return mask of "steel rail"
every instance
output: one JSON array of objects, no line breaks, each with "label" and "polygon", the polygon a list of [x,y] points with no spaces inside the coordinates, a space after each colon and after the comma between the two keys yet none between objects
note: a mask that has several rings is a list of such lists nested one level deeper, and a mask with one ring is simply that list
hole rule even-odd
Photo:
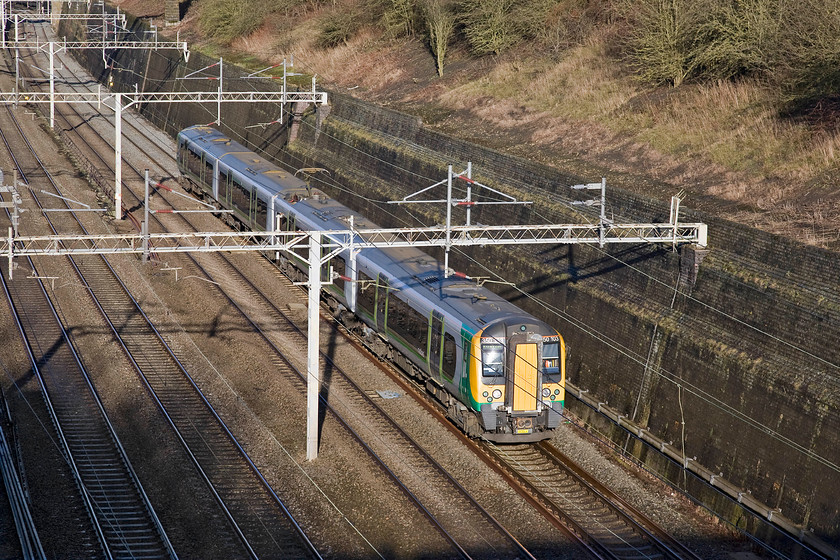
[{"label": "steel rail", "polygon": [[546,442],[529,445],[502,447],[483,442],[482,447],[514,475],[521,485],[561,516],[609,558],[622,559],[649,559],[700,560],[696,554],[676,541],[649,519],[605,487]]},{"label": "steel rail", "polygon": [[[113,478],[107,482],[97,474],[100,467],[114,468],[105,463],[99,465],[87,464],[89,453],[85,452],[85,467],[81,470],[72,450],[82,442],[75,445],[67,443],[66,430],[57,414],[53,418],[62,441],[68,445],[67,450],[75,472],[79,474],[79,479],[86,501],[92,505],[91,513],[96,521],[97,533],[102,536],[102,544],[110,558],[112,552],[120,556],[126,552],[133,554],[141,550],[150,554],[163,554],[171,559],[177,556],[134,470],[86,370],[71,341],[71,337],[64,329],[41,281],[39,281],[49,311],[69,349],[87,390],[91,395],[95,409],[94,418],[102,418],[102,438],[114,446],[115,455],[109,458],[101,443],[90,446],[101,450],[90,455],[90,459],[101,453],[99,461],[106,460],[118,470],[105,478]],[[14,115],[10,115],[17,131],[38,165],[52,185],[57,189],[55,182],[29,142]],[[26,174],[11,146],[5,132],[0,129],[0,135],[22,179],[27,182]],[[144,517],[153,528],[152,532],[143,528],[143,521],[137,515]],[[45,396],[49,395],[49,388],[41,378]],[[124,531],[133,532],[130,541],[125,540]],[[91,488],[97,488],[97,498],[93,500]],[[41,207],[40,200],[33,194],[34,201]],[[55,231],[49,217],[45,215],[50,227]],[[127,486],[119,486],[120,476]],[[49,409],[55,413],[51,398]],[[136,498],[130,497],[133,492],[138,493]],[[138,506],[144,513],[137,514]],[[121,523],[125,523],[126,529],[122,529]],[[34,262],[29,265],[35,270]],[[118,498],[120,492],[124,498]],[[131,506],[135,511],[128,511]],[[140,502],[132,504],[135,499]],[[99,522],[101,516],[103,523]]]},{"label": "steel rail", "polygon": [[[350,386],[353,392],[351,396],[361,399],[365,405],[374,408],[390,430],[399,438],[403,439],[405,448],[418,455],[420,460],[428,464],[465,501],[496,530],[501,533],[513,549],[529,558],[535,558],[505,527],[480,505],[470,493],[412,437],[404,430],[339,366],[323,352],[319,350],[319,354],[331,370],[334,377],[330,384],[324,383],[321,388],[327,389],[336,381],[335,374],[341,375],[341,380]],[[473,557],[437,516],[424,504],[415,491],[411,490],[399,476],[373,448],[350,422],[325,395],[319,393],[319,401],[354,438],[380,467],[453,546],[465,558]],[[288,361],[284,354],[243,307],[232,298],[228,292],[219,288],[219,291],[252,327],[275,354],[297,377],[300,382],[299,388],[304,394],[307,375]],[[297,325],[258,288],[227,259],[222,256],[226,267],[232,272],[269,307],[273,318],[281,318],[298,334],[302,334]],[[196,266],[212,281],[215,276],[208,272],[206,267],[194,261]]]},{"label": "steel rail", "polygon": [[[14,457],[4,430],[0,425],[0,474],[3,478],[21,548],[23,560],[47,560],[28,502],[25,489],[16,469]],[[7,407],[3,406],[6,413],[7,425],[11,426],[11,418]]]},{"label": "steel rail", "polygon": [[[730,485],[726,485],[722,480],[722,479],[713,474],[710,477],[708,476],[705,477],[707,482],[714,486],[717,484],[720,487],[722,487],[724,492],[730,493]],[[760,507],[756,508],[756,511],[762,511],[762,507],[766,512],[764,516],[765,518],[774,522],[778,519],[781,519],[781,515],[778,514],[778,511],[767,508],[759,504]],[[687,466],[687,468],[691,469],[695,466],[694,462],[689,459],[683,459],[683,461]],[[622,418],[619,414],[617,422],[620,425],[622,425]],[[797,533],[795,530],[790,530],[791,534]],[[800,537],[802,537],[802,534],[800,530]],[[806,539],[810,535],[805,535]],[[737,492],[735,496],[739,496]],[[704,476],[698,475],[702,478]],[[784,528],[788,526],[783,525]],[[705,470],[704,473],[708,474]],[[623,420],[626,422],[626,419]],[[739,499],[740,502],[740,496]]]},{"label": "steel rail", "polygon": [[[462,497],[468,500],[479,513],[483,516],[513,544],[514,549],[529,558],[534,558],[506,529],[477,503],[473,497],[438,464],[406,433],[371,400],[342,370],[341,372],[358,393],[369,405],[375,407],[400,434],[410,442],[408,447],[418,450],[424,460],[428,461],[455,487]],[[416,503],[418,507],[439,529],[464,558],[472,557],[449,533],[434,516],[399,478],[371,448],[363,439],[335,409],[321,396],[322,402],[334,412],[339,420],[375,460],[396,482],[411,499]],[[285,360],[281,352],[268,338],[265,334],[247,314],[229,295],[225,294],[228,299],[243,315],[261,335],[277,354],[279,359]],[[305,379],[305,375],[289,364],[300,380]],[[229,269],[236,272],[236,268],[225,257],[224,262]],[[144,202],[128,187],[125,192],[130,192],[136,199],[138,203]],[[288,317],[272,304],[276,312],[281,314],[293,326]],[[129,166],[140,176],[139,170],[133,167],[129,161]],[[262,292],[258,292],[265,301],[269,301]],[[180,216],[186,223],[190,223],[184,216]],[[256,286],[249,282],[252,289],[257,290]],[[196,266],[202,267],[196,262]]]},{"label": "steel rail", "polygon": [[[458,552],[462,558],[468,559],[472,557],[440,523],[405,484],[385,463],[349,424],[326,400],[324,396],[319,396],[320,401],[335,414],[336,418],[348,431],[383,470],[392,478],[403,493],[409,497],[423,514],[438,530],[443,536]],[[298,376],[298,380],[305,380],[305,375],[296,368],[286,359],[281,350],[274,345],[267,336],[234,300],[226,293],[219,291],[234,306],[253,327],[263,340],[270,345],[279,360]],[[211,277],[197,261],[191,255],[187,255],[193,263],[209,277]],[[128,185],[125,191],[135,198],[139,202],[143,202]],[[140,177],[139,170],[128,162],[129,167]],[[164,227],[155,214],[151,216],[160,227]],[[175,214],[186,223],[190,223],[183,215]],[[149,324],[154,328],[150,319]]]},{"label": "steel rail", "polygon": [[[247,468],[258,480],[263,490],[267,492],[274,505],[292,527],[297,540],[302,544],[292,555],[319,558],[320,555],[289,511],[204,395],[136,301],[108,262],[102,258],[104,264],[113,280],[117,283],[120,294],[129,300],[134,312],[140,316],[157,343],[163,350],[200,401],[201,406],[211,415],[226,440],[235,447],[239,457],[245,462]],[[166,404],[160,394],[160,388],[154,389],[154,384],[136,358],[138,354],[137,349],[128,348],[133,344],[126,344],[126,335],[116,327],[96,296],[95,290],[91,289],[94,300],[129,358],[135,366],[145,385],[182,442],[206,481],[210,483],[212,493],[222,500],[220,504],[249,554],[255,558],[260,557],[252,546],[249,538],[236,520],[236,516],[243,516],[244,509],[240,506],[238,513],[234,514],[220,495],[217,488],[221,480],[218,474],[214,477],[218,482],[212,483],[211,478],[193,451],[196,447],[196,442],[189,444],[177,420],[171,414],[173,403]],[[266,542],[273,541],[279,547],[288,545],[278,541],[278,535],[272,535]],[[268,522],[266,513],[266,518],[252,524],[252,528]],[[241,493],[241,489],[234,494],[228,491],[228,500]],[[220,452],[213,455],[217,460],[224,453]],[[201,445],[209,445],[208,441],[204,438]],[[84,283],[85,281],[81,271],[77,271]],[[246,508],[253,509],[254,504],[250,503]],[[146,358],[147,352],[139,352]],[[184,424],[183,418],[180,424]]]},{"label": "steel rail", "polygon": [[[558,513],[556,509],[549,506],[549,502],[542,493],[533,491],[530,486],[520,484],[519,478],[513,469],[504,467],[487,452],[485,442],[469,439],[443,415],[439,404],[429,399],[423,388],[401,374],[394,371],[390,364],[377,362],[380,369],[412,396],[429,412],[438,418],[456,436],[502,477],[549,521],[573,539],[590,555],[597,558],[616,558],[615,554],[607,548],[592,540],[585,529],[567,515]],[[668,550],[666,557],[698,560],[698,556],[689,549],[677,541],[633,507],[590,477],[592,486],[611,498],[614,496],[619,509],[625,509],[625,515],[637,518],[644,527],[643,531],[653,535],[664,543],[662,547]],[[355,337],[350,331],[342,330],[345,335],[354,340],[357,345],[364,346],[364,342]],[[533,445],[553,448],[546,441]]]},{"label": "steel rail", "polygon": [[569,471],[579,481],[593,492],[615,506],[616,511],[629,522],[634,524],[640,531],[656,542],[658,547],[669,557],[685,560],[702,560],[698,555],[682,543],[673,537],[638,509],[599,481],[567,456],[561,452],[548,441],[544,441],[536,444],[542,451],[551,457],[558,464]]},{"label": "steel rail", "polygon": [[[599,549],[583,538],[567,524],[547,508],[545,504],[520,485],[507,469],[500,468],[499,464],[493,461],[488,454],[483,451],[479,441],[470,439],[442,412],[440,404],[429,396],[424,387],[395,369],[394,365],[387,361],[375,360],[375,365],[386,375],[397,384],[442,425],[464,445],[470,449],[474,454],[496,473],[528,503],[550,523],[575,543],[588,555],[593,558],[606,558]],[[338,322],[338,328],[350,343],[355,345],[361,351],[376,354],[364,341]]]},{"label": "steel rail", "polygon": [[[521,233],[517,234],[511,234],[509,227],[504,230],[494,231],[490,227],[489,231],[493,233],[491,240],[495,243],[504,242],[517,243],[521,243],[529,241]],[[380,242],[384,241],[393,242],[393,237],[389,231],[384,234],[370,235],[375,238]],[[428,235],[428,230],[419,232],[409,232],[408,237],[414,241],[418,241],[416,237]],[[533,235],[534,240],[542,240],[545,235],[548,235],[547,230],[544,228]],[[571,235],[566,227],[561,234],[567,237]],[[672,234],[675,228],[671,225],[668,229],[668,234]],[[255,323],[252,322],[255,328],[258,328]],[[557,235],[553,231],[551,235]]]},{"label": "steel rail", "polygon": [[[467,553],[441,525],[419,500],[399,479],[384,463],[361,437],[349,424],[322,395],[320,399],[324,406],[330,408],[340,421],[348,430],[363,446],[368,453],[372,455],[375,459],[389,474],[406,493],[415,501],[427,517],[431,518],[433,523],[438,525],[439,529],[465,557],[470,557]],[[468,498],[480,512],[484,515],[501,531],[513,542],[518,550],[527,557],[532,557],[524,547],[497,521],[485,510],[467,493],[465,489],[446,473],[446,475],[450,478],[451,482],[457,486],[462,494]],[[232,304],[238,308],[243,315],[261,335],[266,342],[273,348],[282,359],[282,354],[268,338],[265,334],[247,314],[229,295],[225,294],[225,296]],[[279,314],[285,318],[291,326],[292,325],[297,331],[297,328],[289,318],[278,308],[272,302],[273,314]],[[356,386],[357,391],[377,409],[382,410],[362,391]],[[421,452],[429,458],[427,459],[433,461],[419,445],[409,438],[413,443],[414,448],[423,451]],[[127,184],[126,192],[130,192],[137,199],[138,203],[143,203],[139,198]],[[305,375],[295,369],[299,379],[305,379]],[[230,265],[228,260],[224,259],[234,272],[237,268]],[[264,301],[271,301],[261,293],[260,293]],[[396,425],[391,418],[385,415],[389,422]],[[203,269],[192,257],[190,257],[196,265]],[[188,221],[184,216],[180,216],[182,220],[188,223]],[[213,278],[205,270],[204,272],[209,278]],[[353,383],[351,379],[347,376],[348,382]],[[253,290],[257,288],[250,282]],[[138,169],[133,170],[140,176]],[[320,353],[322,357],[326,358],[324,354]],[[239,273],[240,278],[245,277]],[[155,220],[159,222],[154,215]],[[299,329],[297,334],[300,334]],[[345,376],[347,375],[342,372]]]},{"label": "steel rail", "polygon": [[[34,373],[37,378],[42,389],[42,393],[49,416],[57,435],[61,450],[70,469],[90,522],[103,553],[108,558],[113,558],[108,550],[103,532],[91,502],[89,493],[85,491],[81,475],[73,458],[66,438],[63,432],[54,407],[47,393],[37,360],[29,343],[24,345]],[[13,310],[13,318],[22,340],[27,341],[25,330],[17,312]],[[8,289],[7,281],[4,275],[0,274],[4,292],[11,306],[12,296]]]}]

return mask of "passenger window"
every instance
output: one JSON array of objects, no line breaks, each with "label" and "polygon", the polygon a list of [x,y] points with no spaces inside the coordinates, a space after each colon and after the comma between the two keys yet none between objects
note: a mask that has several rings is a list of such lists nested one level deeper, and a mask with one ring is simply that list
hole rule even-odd
[{"label": "passenger window", "polygon": [[246,217],[249,213],[250,203],[250,193],[235,176],[232,181],[232,199],[231,201],[232,205],[242,212]]},{"label": "passenger window", "polygon": [[425,358],[427,347],[429,320],[407,303],[394,294],[391,294],[388,304],[388,329],[403,338],[407,344],[419,352]]},{"label": "passenger window", "polygon": [[389,286],[387,278],[381,275],[380,274],[377,284],[377,317],[376,321],[380,328],[384,331],[386,325],[387,313],[387,305]]},{"label": "passenger window", "polygon": [[190,172],[200,181],[201,169],[201,156],[191,150],[188,150],[188,156],[187,167]]}]

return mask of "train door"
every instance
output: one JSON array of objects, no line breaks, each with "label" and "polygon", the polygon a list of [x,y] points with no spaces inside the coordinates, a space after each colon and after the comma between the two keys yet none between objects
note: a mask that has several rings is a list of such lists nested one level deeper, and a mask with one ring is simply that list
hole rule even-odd
[{"label": "train door", "polygon": [[218,191],[216,195],[217,200],[221,201],[225,207],[229,208],[231,203],[230,180],[229,170],[220,167]]},{"label": "train door", "polygon": [[[330,283],[331,278],[330,274],[333,261],[329,260],[324,262],[320,269],[321,281],[324,283]],[[322,246],[321,249],[321,256],[322,262],[331,252],[331,248]]]},{"label": "train door", "polygon": [[214,193],[215,166],[213,161],[207,159],[207,154],[203,154],[202,159],[204,164],[203,169],[202,183],[206,192]]},{"label": "train door", "polygon": [[512,412],[536,411],[539,391],[538,352],[538,343],[525,341],[525,337],[511,337],[510,344],[513,348],[509,380],[508,395],[512,395],[510,402]]},{"label": "train door", "polygon": [[444,324],[443,316],[439,313],[433,310],[431,320],[431,327],[429,339],[429,371],[432,376],[436,378],[440,377],[441,360],[442,354],[441,350]]},{"label": "train door", "polygon": [[388,287],[388,282],[386,278],[380,274],[376,286],[377,297],[376,304],[376,323],[378,331],[384,334],[385,332],[387,309]]}]

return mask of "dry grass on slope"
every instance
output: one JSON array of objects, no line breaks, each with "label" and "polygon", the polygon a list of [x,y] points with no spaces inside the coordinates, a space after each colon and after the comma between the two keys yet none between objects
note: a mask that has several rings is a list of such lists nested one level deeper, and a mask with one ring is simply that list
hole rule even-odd
[{"label": "dry grass on slope", "polygon": [[683,188],[688,194],[687,205],[820,246],[840,248],[840,193],[837,155],[840,151],[838,131],[780,118],[773,95],[758,83],[729,81],[672,88],[645,88],[604,53],[603,42],[595,38],[552,59],[518,52],[496,57],[472,58],[457,49],[451,49],[445,77],[438,78],[431,53],[419,38],[389,41],[370,30],[333,49],[317,48],[318,13],[313,12],[290,26],[288,22],[270,21],[253,35],[235,40],[233,49],[274,63],[293,53],[297,69],[316,74],[320,82],[351,94],[422,115],[428,125],[585,176],[605,174],[612,184],[665,199]]},{"label": "dry grass on slope", "polygon": [[121,11],[129,13],[137,17],[151,18],[163,16],[165,7],[165,0],[113,0],[109,3],[119,7]]}]

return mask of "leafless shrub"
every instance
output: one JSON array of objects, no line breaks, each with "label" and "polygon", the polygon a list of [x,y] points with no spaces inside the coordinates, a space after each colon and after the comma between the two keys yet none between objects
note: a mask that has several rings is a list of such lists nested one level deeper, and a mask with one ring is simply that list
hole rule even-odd
[{"label": "leafless shrub", "polygon": [[396,38],[415,35],[415,23],[417,19],[417,8],[414,0],[384,0],[384,7],[382,21],[387,33],[392,37]]},{"label": "leafless shrub", "polygon": [[631,21],[630,34],[627,41],[631,65],[643,80],[655,84],[669,84],[677,86],[694,73],[698,66],[697,55],[698,31],[708,15],[708,7],[711,0],[627,0],[622,7],[622,13]]},{"label": "leafless shrub", "polygon": [[207,0],[202,4],[199,16],[199,24],[203,33],[221,43],[226,44],[239,37],[250,34],[261,25],[270,8],[266,3],[259,0]]},{"label": "leafless shrub", "polygon": [[715,79],[750,76],[768,76],[778,64],[783,52],[778,48],[785,32],[788,18],[787,4],[778,0],[740,0],[736,2],[715,2],[708,5],[709,12],[705,21],[700,23],[696,35],[694,50],[696,72],[699,77]]},{"label": "leafless shrub", "polygon": [[320,32],[317,43],[323,48],[330,48],[345,44],[362,28],[363,22],[358,15],[353,11],[347,11],[338,9],[332,11],[321,21]]},{"label": "leafless shrub", "polygon": [[446,4],[441,0],[429,0],[424,7],[424,11],[427,30],[428,30],[430,47],[435,57],[437,69],[439,76],[443,76],[445,56],[450,41],[454,32],[455,24],[455,17]]},{"label": "leafless shrub", "polygon": [[462,0],[459,7],[460,17],[464,34],[470,46],[470,50],[474,55],[499,54],[519,42],[523,36],[515,20],[511,15],[515,5],[515,0]]}]

